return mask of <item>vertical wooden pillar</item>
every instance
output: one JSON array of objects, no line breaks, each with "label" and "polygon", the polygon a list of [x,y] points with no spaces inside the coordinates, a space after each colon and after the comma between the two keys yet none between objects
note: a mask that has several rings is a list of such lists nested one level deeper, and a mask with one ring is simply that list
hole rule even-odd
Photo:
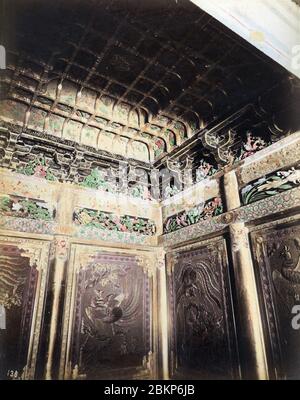
[{"label": "vertical wooden pillar", "polygon": [[158,311],[157,309],[159,320],[159,369],[160,379],[169,379],[168,354],[168,320],[167,297],[166,267],[165,256],[165,252],[162,248],[157,252],[158,282]]},{"label": "vertical wooden pillar", "polygon": [[47,353],[46,366],[45,379],[49,380],[53,379],[53,359],[56,341],[59,327],[58,326],[59,309],[61,293],[64,276],[65,267],[67,259],[68,251],[68,242],[66,237],[62,236],[57,236],[54,241],[54,274],[52,282],[52,290],[53,296],[51,308],[50,331],[49,336],[49,340]]},{"label": "vertical wooden pillar", "polygon": [[[268,379],[268,373],[264,341],[256,284],[248,234],[248,230],[243,222],[231,223],[229,228],[231,241],[231,248],[233,263],[236,288],[239,329],[239,343],[242,366],[243,377],[250,379]],[[228,211],[240,207],[240,203],[237,179],[234,171],[229,171],[224,176],[224,185],[227,208]]]},{"label": "vertical wooden pillar", "polygon": [[59,331],[60,302],[66,265],[68,257],[69,245],[69,241],[68,237],[72,234],[72,215],[74,208],[74,200],[75,198],[72,186],[66,185],[59,189],[57,200],[57,214],[56,218],[58,225],[58,231],[59,235],[56,236],[54,241],[53,268],[54,268],[52,282],[50,283],[52,286],[52,292],[51,315],[49,333],[49,340],[47,352],[46,366],[45,379],[53,379],[57,377],[54,371],[54,360],[55,346],[57,346],[57,339]]}]

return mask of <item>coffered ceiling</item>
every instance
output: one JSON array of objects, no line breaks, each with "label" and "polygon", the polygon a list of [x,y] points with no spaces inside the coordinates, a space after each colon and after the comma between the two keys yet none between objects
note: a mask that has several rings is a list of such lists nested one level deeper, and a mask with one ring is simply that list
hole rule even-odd
[{"label": "coffered ceiling", "polygon": [[153,164],[191,141],[193,136],[233,114],[246,105],[254,102],[280,82],[292,79],[284,69],[266,57],[189,1],[185,0],[76,0],[61,1],[13,0],[6,3],[6,24],[5,35],[7,54],[7,69],[1,73],[2,91],[1,119],[33,132],[50,134],[54,141],[78,143],[106,153]]}]

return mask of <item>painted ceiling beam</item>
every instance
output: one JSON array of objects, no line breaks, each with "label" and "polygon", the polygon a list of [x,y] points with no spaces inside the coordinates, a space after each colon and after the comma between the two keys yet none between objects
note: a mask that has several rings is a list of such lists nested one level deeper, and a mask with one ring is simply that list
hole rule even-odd
[{"label": "painted ceiling beam", "polygon": [[295,75],[300,78],[300,7],[297,1],[293,0],[198,0],[191,1],[226,26]]}]

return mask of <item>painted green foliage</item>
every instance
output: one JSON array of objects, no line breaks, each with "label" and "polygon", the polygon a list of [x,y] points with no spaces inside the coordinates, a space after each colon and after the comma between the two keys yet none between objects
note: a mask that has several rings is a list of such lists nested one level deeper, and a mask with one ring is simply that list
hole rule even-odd
[{"label": "painted green foliage", "polygon": [[75,210],[74,215],[74,219],[75,223],[79,225],[83,225],[104,230],[109,230],[132,233],[136,233],[146,235],[154,235],[156,231],[154,222],[148,219],[139,217],[134,217],[126,215],[122,216],[118,216],[107,212],[83,208]]},{"label": "painted green foliage", "polygon": [[176,138],[174,132],[169,129],[165,129],[163,132],[165,138],[171,147],[174,147],[176,143]]},{"label": "painted green foliage", "polygon": [[192,225],[202,220],[213,217],[219,215],[223,213],[223,207],[221,198],[217,197],[206,201],[204,205],[200,204],[188,210],[185,210],[166,219],[164,223],[163,230],[165,234],[175,231],[184,227]]},{"label": "painted green foliage", "polygon": [[205,161],[206,160],[201,160],[199,166],[196,171],[196,182],[199,182],[204,179],[215,174],[218,170],[211,164]]},{"label": "painted green foliage", "polygon": [[48,166],[44,157],[37,157],[33,160],[29,161],[26,165],[21,167],[17,169],[17,172],[29,176],[34,176],[38,177],[43,178],[49,181],[54,181],[58,179],[52,174],[48,168]]},{"label": "painted green foliage", "polygon": [[164,191],[164,199],[167,199],[179,193],[180,193],[181,190],[176,187],[177,186],[172,185],[168,185],[168,187],[167,185]]},{"label": "painted green foliage", "polygon": [[100,189],[109,192],[115,192],[116,190],[112,183],[107,181],[104,176],[103,172],[97,168],[94,168],[89,175],[85,177],[83,181],[80,185],[84,187],[95,189]]},{"label": "painted green foliage", "polygon": [[138,198],[146,200],[151,200],[151,197],[149,189],[145,186],[139,185],[135,185],[131,188],[130,189],[129,193],[132,197],[137,198]]},{"label": "painted green foliage", "polygon": [[185,134],[185,129],[184,125],[180,122],[175,122],[174,127],[179,133],[181,140],[184,140],[186,135]]},{"label": "painted green foliage", "polygon": [[9,216],[23,218],[28,218],[38,220],[42,220],[49,221],[54,219],[54,212],[53,208],[47,205],[46,203],[35,200],[13,196],[0,196],[0,214],[5,216]]},{"label": "painted green foliage", "polygon": [[244,187],[241,191],[241,195],[242,203],[245,205],[255,202],[293,188],[298,186],[300,183],[300,170],[298,169],[292,168],[286,171],[278,171],[267,176],[259,179]]},{"label": "painted green foliage", "polygon": [[[105,177],[103,172],[97,168],[94,168],[91,172],[83,181],[80,185],[84,187],[101,190],[112,193],[116,193],[118,191],[118,187],[111,182],[107,181]],[[150,193],[147,187],[140,185],[135,185],[131,188],[130,188],[128,193],[131,197],[145,199],[150,199]]]}]

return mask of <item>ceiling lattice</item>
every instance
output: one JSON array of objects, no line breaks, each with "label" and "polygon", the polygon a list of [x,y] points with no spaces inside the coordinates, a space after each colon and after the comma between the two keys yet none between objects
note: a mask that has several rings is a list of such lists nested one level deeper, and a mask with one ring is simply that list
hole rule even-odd
[{"label": "ceiling lattice", "polygon": [[8,2],[14,33],[7,37],[7,69],[1,76],[4,90],[1,113],[4,120],[32,129],[129,158],[152,163],[182,145],[203,128],[234,112],[280,80],[285,73],[282,68],[271,62],[215,20],[187,0],[169,1],[112,0],[28,1],[15,0]]}]

